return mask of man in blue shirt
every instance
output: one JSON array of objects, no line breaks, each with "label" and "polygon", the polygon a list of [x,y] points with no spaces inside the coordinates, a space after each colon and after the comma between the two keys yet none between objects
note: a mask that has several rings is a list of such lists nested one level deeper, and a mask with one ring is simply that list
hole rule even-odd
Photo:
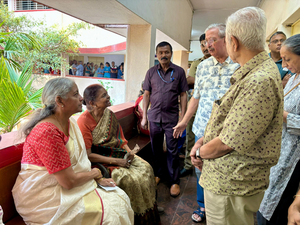
[{"label": "man in blue shirt", "polygon": [[79,61],[79,65],[77,66],[77,70],[76,75],[79,76],[83,76],[83,72],[84,68],[83,69],[82,61]]},{"label": "man in blue shirt", "polygon": [[286,40],[286,36],[283,32],[279,31],[278,31],[273,34],[270,37],[268,46],[270,51],[269,55],[273,60],[277,66],[279,70],[281,77],[283,85],[283,89],[291,76],[292,74],[287,68],[283,68],[282,65],[282,60],[280,55],[280,51],[282,43]]}]

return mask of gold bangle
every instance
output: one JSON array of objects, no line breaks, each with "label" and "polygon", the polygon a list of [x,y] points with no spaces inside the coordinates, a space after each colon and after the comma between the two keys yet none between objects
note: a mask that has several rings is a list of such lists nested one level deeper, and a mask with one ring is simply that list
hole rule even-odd
[{"label": "gold bangle", "polygon": [[95,168],[99,170],[100,173],[101,174],[94,179],[98,179],[102,177],[103,177],[100,169],[99,168]]},{"label": "gold bangle", "polygon": [[294,195],[294,200],[296,197],[300,197],[300,195]]},{"label": "gold bangle", "polygon": [[102,178],[98,180],[98,183],[102,182],[101,181],[105,179],[105,178],[102,177]]}]

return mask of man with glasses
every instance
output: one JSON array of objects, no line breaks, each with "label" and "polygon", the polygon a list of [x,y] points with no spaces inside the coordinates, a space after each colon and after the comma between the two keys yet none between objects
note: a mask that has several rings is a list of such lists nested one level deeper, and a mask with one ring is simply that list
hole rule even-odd
[{"label": "man with glasses", "polygon": [[[230,81],[231,85],[222,98],[214,102],[211,115],[206,127],[204,135],[195,145],[191,151],[192,163],[202,171],[200,182],[204,189],[207,224],[222,225],[254,225],[253,214],[258,210],[269,183],[270,168],[278,162],[280,151],[283,116],[283,92],[279,72],[277,67],[264,49],[267,19],[263,10],[257,7],[248,7],[239,10],[228,17],[226,24],[226,48],[230,58],[242,66],[231,77]],[[195,153],[199,149],[198,155]]]},{"label": "man with glasses", "polygon": [[286,36],[282,31],[278,31],[273,34],[270,37],[268,46],[270,51],[269,55],[273,60],[277,66],[279,70],[281,77],[283,85],[284,88],[291,75],[293,74],[286,68],[283,68],[282,65],[282,59],[280,55],[280,51],[282,43],[286,40]]},{"label": "man with glasses", "polygon": [[[206,45],[210,54],[212,57],[205,60],[198,65],[197,69],[193,96],[190,101],[187,112],[182,120],[174,129],[174,137],[180,136],[186,127],[193,114],[197,111],[193,126],[193,131],[195,135],[195,142],[197,142],[203,135],[212,110],[212,106],[214,101],[221,98],[226,92],[230,86],[230,78],[239,66],[238,64],[233,62],[228,55],[225,42],[225,31],[226,27],[225,24],[212,24],[205,30],[206,41]],[[205,216],[204,196],[203,189],[199,184],[201,172],[196,167],[197,181],[197,200],[199,207],[192,215],[192,221],[199,222],[204,220]],[[192,158],[192,163],[194,164]]]}]

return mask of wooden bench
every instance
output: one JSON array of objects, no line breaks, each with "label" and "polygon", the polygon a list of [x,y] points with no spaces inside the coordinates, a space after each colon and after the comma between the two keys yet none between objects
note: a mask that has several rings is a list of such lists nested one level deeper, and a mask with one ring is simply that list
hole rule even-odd
[{"label": "wooden bench", "polygon": [[[24,144],[22,140],[15,142],[17,136],[17,132],[10,132],[12,133],[3,134],[0,143],[0,205],[2,206],[4,213],[3,222],[7,225],[25,225],[25,224],[20,216],[16,211],[11,191],[14,185],[19,172],[20,171],[22,154],[23,150],[23,144]],[[125,137],[129,142],[128,144],[131,149],[137,144],[143,149],[138,153],[138,155],[148,161],[151,161],[151,150],[150,137],[143,135],[139,135],[137,132],[137,120],[133,112],[134,108],[134,103],[126,103],[110,107],[110,108],[115,114],[117,118],[123,129]]]}]

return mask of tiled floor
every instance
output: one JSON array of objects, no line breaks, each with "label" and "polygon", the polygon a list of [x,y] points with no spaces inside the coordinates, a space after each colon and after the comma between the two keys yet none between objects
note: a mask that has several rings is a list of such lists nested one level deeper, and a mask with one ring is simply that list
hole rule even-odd
[{"label": "tiled floor", "polygon": [[158,188],[158,206],[164,207],[165,211],[161,216],[162,225],[181,225],[206,224],[205,221],[202,223],[194,223],[191,219],[192,212],[197,209],[198,205],[196,201],[196,181],[197,181],[195,173],[191,174],[193,175],[189,175],[180,179],[180,183],[181,193],[177,198],[170,197],[169,187],[166,182],[159,183]]},{"label": "tiled floor", "polygon": [[[195,173],[182,178],[180,178],[180,182],[181,194],[176,198],[171,197],[169,191],[169,187],[166,182],[162,182],[158,184],[158,206],[164,207],[165,212],[161,215],[161,219],[162,225],[194,225],[196,224],[203,225],[207,223],[205,221],[200,223],[194,223],[191,219],[192,212],[197,209],[198,205],[196,201],[196,181],[197,181]],[[181,159],[181,161],[181,166],[183,163]],[[257,225],[257,223],[255,220],[255,225]]]}]

